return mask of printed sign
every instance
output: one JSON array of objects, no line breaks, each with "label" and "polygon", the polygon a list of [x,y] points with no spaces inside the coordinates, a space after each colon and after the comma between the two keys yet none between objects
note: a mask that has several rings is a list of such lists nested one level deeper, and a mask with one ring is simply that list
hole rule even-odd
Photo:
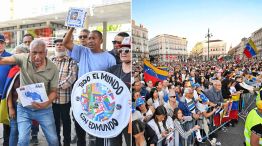
[{"label": "printed sign", "polygon": [[81,127],[88,133],[97,137],[106,138],[110,138],[115,137],[120,134],[127,125],[129,121],[131,112],[131,94],[129,90],[124,83],[124,82],[114,75],[110,73],[102,71],[94,71],[86,74],[79,78],[75,84],[72,93],[71,100],[74,117]]},{"label": "printed sign", "polygon": [[87,13],[85,9],[77,8],[70,8],[68,12],[67,18],[66,19],[65,26],[74,27],[83,28]]},{"label": "printed sign", "polygon": [[43,102],[48,101],[48,96],[47,96],[45,88],[44,83],[35,83],[37,84],[32,84],[24,86],[21,87],[16,89],[19,98],[23,107],[27,106],[31,106],[32,104],[32,102],[39,102],[39,103]]}]

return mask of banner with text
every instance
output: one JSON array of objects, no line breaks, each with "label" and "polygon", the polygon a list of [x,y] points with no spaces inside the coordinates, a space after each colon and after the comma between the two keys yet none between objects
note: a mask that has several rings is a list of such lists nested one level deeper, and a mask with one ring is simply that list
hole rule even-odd
[{"label": "banner with text", "polygon": [[73,89],[71,99],[74,117],[81,127],[88,133],[97,137],[106,138],[110,138],[115,137],[120,134],[127,125],[129,121],[131,112],[131,94],[129,90],[124,83],[124,82],[114,75],[110,73],[102,71],[94,71],[86,74],[79,78],[76,82]]}]

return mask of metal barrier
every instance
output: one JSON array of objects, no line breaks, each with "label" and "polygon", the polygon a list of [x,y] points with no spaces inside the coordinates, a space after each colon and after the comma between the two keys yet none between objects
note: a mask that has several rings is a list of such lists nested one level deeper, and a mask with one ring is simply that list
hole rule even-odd
[{"label": "metal barrier", "polygon": [[[242,103],[240,103],[242,107],[242,109],[241,113],[237,114],[239,115],[239,119],[240,117],[245,123],[245,119],[250,110],[254,108],[256,106],[254,105],[254,107],[251,106],[253,105],[254,103],[255,105],[257,93],[255,91],[254,94],[246,93],[241,95],[242,97],[241,96],[242,100]],[[245,100],[250,99],[247,101]],[[243,104],[246,103],[248,104]]]},{"label": "metal barrier", "polygon": [[[230,122],[230,120],[226,122],[225,122],[218,127],[217,127],[210,132],[206,136],[202,137],[202,140],[200,143],[204,143],[202,141],[206,141],[205,140],[210,143],[211,143],[209,139],[209,136],[214,133],[218,130],[226,125],[226,124]],[[194,133],[192,133],[192,138],[193,138],[191,142],[188,142],[188,139],[184,139],[183,146],[194,145],[195,141],[197,140],[195,136],[194,137]],[[211,128],[213,125],[213,116],[212,116],[210,117],[209,118],[210,122],[209,125],[209,129],[213,129]],[[161,138],[159,141],[158,139],[157,146],[162,146],[163,139],[164,141],[165,139],[166,138]],[[176,130],[171,131],[173,132],[173,141],[174,141],[173,143],[175,144],[175,140],[180,138],[176,138],[175,135]],[[182,123],[183,127],[182,125],[183,128],[187,122]]]}]

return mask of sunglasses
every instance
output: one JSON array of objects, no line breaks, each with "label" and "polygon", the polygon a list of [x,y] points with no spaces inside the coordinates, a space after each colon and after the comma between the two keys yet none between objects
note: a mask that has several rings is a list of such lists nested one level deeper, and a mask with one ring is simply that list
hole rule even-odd
[{"label": "sunglasses", "polygon": [[128,48],[122,48],[124,49],[119,49],[119,53],[126,52],[124,53],[128,53],[132,50]]},{"label": "sunglasses", "polygon": [[89,36],[85,35],[81,35],[77,38],[81,39],[85,39]]},{"label": "sunglasses", "polygon": [[112,41],[113,44],[121,44],[123,42],[119,41]]},{"label": "sunglasses", "polygon": [[57,43],[57,44],[54,45],[58,46],[63,46],[63,44],[62,44]]}]

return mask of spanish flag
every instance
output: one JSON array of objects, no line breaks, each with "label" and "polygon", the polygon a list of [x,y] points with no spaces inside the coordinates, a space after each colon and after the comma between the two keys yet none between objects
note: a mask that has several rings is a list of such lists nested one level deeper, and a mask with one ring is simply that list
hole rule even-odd
[{"label": "spanish flag", "polygon": [[168,72],[164,70],[159,69],[150,63],[149,61],[145,60],[144,61],[144,78],[145,82],[146,82],[150,80],[153,82],[154,85],[156,83],[154,82],[166,80],[168,75]]},{"label": "spanish flag", "polygon": [[254,55],[255,57],[258,52],[257,48],[253,41],[250,39],[249,39],[248,43],[247,43],[243,53],[248,57],[246,58],[252,58]]}]

